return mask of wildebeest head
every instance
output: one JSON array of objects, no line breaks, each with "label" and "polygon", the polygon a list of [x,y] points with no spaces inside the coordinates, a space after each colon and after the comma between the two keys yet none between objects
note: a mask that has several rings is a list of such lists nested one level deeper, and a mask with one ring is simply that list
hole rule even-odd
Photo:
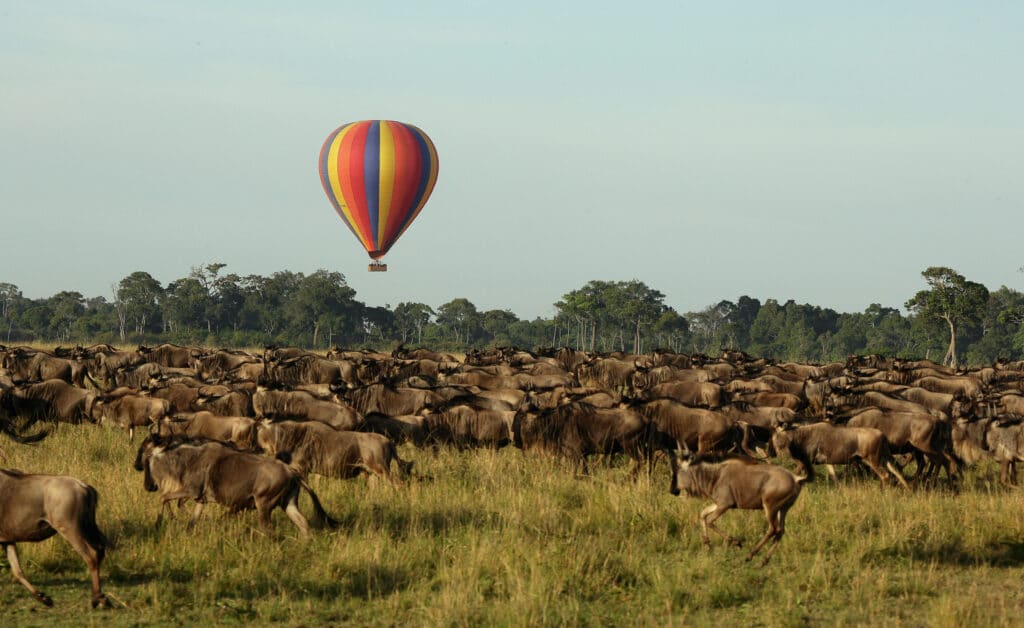
[{"label": "wildebeest head", "polygon": [[688,451],[682,455],[682,460],[674,469],[671,476],[670,493],[673,495],[679,495],[683,491],[692,496],[697,494],[697,488],[694,476],[692,470],[693,456]]},{"label": "wildebeest head", "polygon": [[769,441],[769,456],[774,457],[780,451],[788,451],[792,443],[794,428],[793,424],[779,424],[776,428],[774,433]]},{"label": "wildebeest head", "polygon": [[138,471],[144,471],[144,489],[150,492],[158,491],[158,487],[152,476],[150,464],[154,453],[158,453],[165,444],[164,439],[158,434],[151,434],[140,444],[134,464],[134,468]]}]

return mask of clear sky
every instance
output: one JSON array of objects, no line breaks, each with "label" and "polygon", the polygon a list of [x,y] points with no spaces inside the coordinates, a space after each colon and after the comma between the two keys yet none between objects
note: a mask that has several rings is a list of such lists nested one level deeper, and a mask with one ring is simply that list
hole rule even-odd
[{"label": "clear sky", "polygon": [[[238,274],[339,270],[369,306],[417,300],[435,306],[463,296],[482,309],[509,308],[521,317],[550,316],[560,296],[593,280],[641,280],[666,294],[666,302],[682,313],[742,295],[812,303],[844,311],[860,311],[873,301],[898,307],[924,285],[919,272],[931,265],[951,266],[975,282],[1024,290],[1024,285],[1024,105],[1024,4],[1017,2],[556,2],[546,1],[311,2],[0,1],[0,280],[15,283],[31,298],[69,289],[110,297],[111,284],[140,269],[166,284],[200,263],[219,261]],[[334,213],[317,180],[316,157],[326,135],[344,122],[377,118],[406,121],[427,131],[439,151],[440,175],[430,203],[388,256],[389,273],[366,273],[366,254]]]}]

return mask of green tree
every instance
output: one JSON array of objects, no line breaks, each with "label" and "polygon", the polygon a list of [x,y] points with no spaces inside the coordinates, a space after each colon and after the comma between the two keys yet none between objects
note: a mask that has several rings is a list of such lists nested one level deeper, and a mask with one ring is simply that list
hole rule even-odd
[{"label": "green tree", "polygon": [[499,310],[495,309],[486,311],[481,314],[481,327],[485,335],[484,342],[493,346],[506,346],[514,344],[512,341],[512,335],[510,331],[511,326],[518,322],[519,318],[509,310]]},{"label": "green tree", "polygon": [[615,347],[625,352],[627,338],[631,338],[633,351],[638,352],[642,350],[644,336],[663,314],[672,309],[664,304],[664,295],[659,291],[651,288],[639,280],[613,282],[603,281],[592,281],[581,288],[563,295],[562,299],[554,304],[557,312],[556,320],[575,322],[577,333],[577,348],[595,349],[599,335],[605,348]]},{"label": "green tree", "polygon": [[6,332],[6,342],[10,342],[15,320],[17,316],[24,299],[21,291],[16,285],[4,282],[0,282],[0,319]]},{"label": "green tree", "polygon": [[471,345],[477,334],[480,327],[480,315],[475,305],[465,298],[457,298],[438,307],[436,319],[438,324],[447,330],[454,338],[455,345],[465,347]]},{"label": "green tree", "polygon": [[61,291],[49,299],[51,308],[50,327],[59,342],[69,342],[71,335],[72,327],[75,322],[85,312],[85,300],[81,293],[74,291]]},{"label": "green tree", "polygon": [[991,292],[978,328],[979,337],[970,344],[966,353],[968,362],[972,364],[989,364],[1000,358],[1019,359],[1022,354],[1017,339],[1024,321],[1024,293],[1003,286]]},{"label": "green tree", "polygon": [[148,273],[143,271],[136,271],[122,279],[118,284],[115,294],[115,299],[120,305],[124,320],[133,322],[136,333],[143,334],[146,330],[147,324],[152,324],[160,319],[160,305],[164,292],[161,284]]},{"label": "green tree", "polygon": [[921,273],[929,285],[929,289],[920,291],[904,304],[907,308],[925,321],[942,321],[948,328],[949,344],[942,362],[956,368],[958,364],[957,349],[957,333],[964,328],[978,324],[984,314],[989,295],[988,291],[983,284],[970,281],[952,269],[945,267],[930,267]]},{"label": "green tree", "polygon": [[341,273],[320,269],[307,276],[299,275],[300,279],[294,295],[285,305],[293,327],[300,336],[311,331],[312,341],[311,346],[315,348],[319,346],[321,329],[326,328],[328,332],[328,346],[333,343],[335,333],[342,338],[356,338],[361,330],[363,304],[354,301],[355,291],[347,285],[344,277]]},{"label": "green tree", "polygon": [[401,336],[400,341],[405,344],[411,340],[414,331],[416,335],[416,343],[422,343],[423,331],[436,314],[432,308],[425,304],[413,302],[401,302],[394,308],[394,323]]}]

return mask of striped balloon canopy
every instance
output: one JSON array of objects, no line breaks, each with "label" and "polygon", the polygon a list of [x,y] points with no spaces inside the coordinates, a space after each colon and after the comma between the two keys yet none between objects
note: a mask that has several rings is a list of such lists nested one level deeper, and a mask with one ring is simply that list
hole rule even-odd
[{"label": "striped balloon canopy", "polygon": [[385,255],[418,215],[431,194],[438,175],[438,160],[435,147],[427,135],[415,126],[396,121],[370,120],[345,124],[330,134],[324,143],[319,156],[319,172],[323,188],[338,214],[375,261]]}]

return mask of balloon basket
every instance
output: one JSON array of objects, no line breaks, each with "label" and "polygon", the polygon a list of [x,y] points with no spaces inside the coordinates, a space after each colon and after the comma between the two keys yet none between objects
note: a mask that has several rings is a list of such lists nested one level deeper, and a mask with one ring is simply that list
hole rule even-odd
[{"label": "balloon basket", "polygon": [[368,272],[386,272],[388,268],[386,263],[379,262],[373,262],[368,265]]}]

